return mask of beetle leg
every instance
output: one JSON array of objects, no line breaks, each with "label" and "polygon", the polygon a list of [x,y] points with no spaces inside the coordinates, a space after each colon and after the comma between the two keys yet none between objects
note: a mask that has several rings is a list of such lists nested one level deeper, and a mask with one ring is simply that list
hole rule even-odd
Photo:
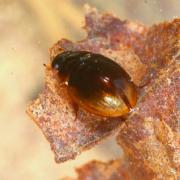
[{"label": "beetle leg", "polygon": [[72,105],[75,113],[75,119],[73,120],[76,120],[78,115],[79,108],[78,104],[72,101]]}]

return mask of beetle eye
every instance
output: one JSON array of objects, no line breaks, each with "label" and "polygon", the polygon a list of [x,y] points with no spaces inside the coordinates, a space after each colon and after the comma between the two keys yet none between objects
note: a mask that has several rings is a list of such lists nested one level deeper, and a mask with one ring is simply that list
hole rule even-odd
[{"label": "beetle eye", "polygon": [[51,66],[53,69],[58,70],[59,68],[59,63],[58,63],[56,58],[55,58],[52,63]]},{"label": "beetle eye", "polygon": [[57,63],[53,65],[53,67],[55,70],[59,70],[59,63],[58,65]]}]

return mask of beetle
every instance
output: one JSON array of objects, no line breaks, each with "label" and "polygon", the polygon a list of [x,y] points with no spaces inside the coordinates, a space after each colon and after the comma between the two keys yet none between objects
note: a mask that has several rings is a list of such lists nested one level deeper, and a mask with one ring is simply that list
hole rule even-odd
[{"label": "beetle", "polygon": [[53,60],[51,64],[52,69],[57,72],[62,81],[66,83],[68,90],[69,95],[75,104],[93,114],[108,117],[117,117],[126,115],[136,104],[137,98],[137,94],[136,87],[132,81],[130,77],[122,67],[118,64],[109,58],[102,55],[86,51],[64,51],[56,56]]}]

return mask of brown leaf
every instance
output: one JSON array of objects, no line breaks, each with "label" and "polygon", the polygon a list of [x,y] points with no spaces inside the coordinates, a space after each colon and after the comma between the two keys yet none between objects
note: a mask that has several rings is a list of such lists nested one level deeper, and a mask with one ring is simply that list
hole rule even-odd
[{"label": "brown leaf", "polygon": [[157,25],[150,28],[144,45],[145,49],[143,56],[145,62],[149,63],[149,68],[153,73],[150,83],[141,90],[140,97],[137,105],[132,114],[128,118],[121,130],[118,137],[118,142],[123,148],[129,163],[129,168],[132,175],[136,179],[180,179],[180,78],[180,58],[179,54],[180,50],[180,20],[174,20],[173,22]]},{"label": "brown leaf", "polygon": [[106,163],[101,162],[97,161],[92,161],[85,165],[80,168],[77,169],[78,176],[78,180],[85,180],[89,179],[96,180],[128,180],[132,179],[130,178],[126,164],[123,160],[117,159],[119,160],[110,161]]}]

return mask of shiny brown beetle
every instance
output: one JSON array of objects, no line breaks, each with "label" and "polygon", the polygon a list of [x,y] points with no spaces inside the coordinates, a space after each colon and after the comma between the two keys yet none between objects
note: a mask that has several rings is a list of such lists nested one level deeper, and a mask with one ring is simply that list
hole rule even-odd
[{"label": "shiny brown beetle", "polygon": [[111,117],[116,117],[125,115],[135,106],[137,99],[137,94],[135,85],[131,81],[129,76],[117,63],[106,57],[102,55],[98,54],[91,53],[86,51],[66,51],[56,56],[52,62],[52,68],[57,71],[60,77],[63,81],[67,83],[68,92],[74,103],[83,108],[91,113],[102,116]]}]

